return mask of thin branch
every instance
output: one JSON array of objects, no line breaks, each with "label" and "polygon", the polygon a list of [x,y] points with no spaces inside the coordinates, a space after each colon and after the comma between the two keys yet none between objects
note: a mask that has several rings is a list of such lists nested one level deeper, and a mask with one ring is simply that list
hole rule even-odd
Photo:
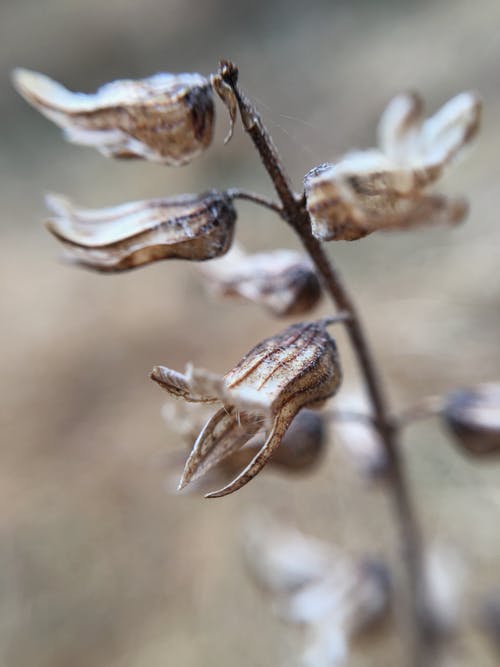
[{"label": "thin branch", "polygon": [[298,235],[314,263],[319,274],[337,309],[348,312],[350,316],[345,325],[359,364],[373,412],[375,425],[386,451],[388,465],[387,479],[399,527],[404,562],[407,569],[411,599],[412,623],[414,638],[413,667],[429,667],[426,659],[427,635],[423,555],[420,531],[413,506],[397,440],[397,433],[387,408],[381,381],[356,308],[344,283],[323,249],[322,244],[311,234],[311,225],[304,198],[299,199],[294,193],[289,179],[279,157],[277,150],[255,107],[238,88],[238,68],[230,62],[221,60],[218,76],[234,94],[244,127],[252,140],[271,179],[283,206],[283,217]]},{"label": "thin branch", "polygon": [[407,407],[394,416],[393,421],[395,428],[402,429],[413,424],[417,421],[421,421],[435,416],[442,410],[444,403],[444,398],[438,395],[425,397]]},{"label": "thin branch", "polygon": [[283,209],[279,204],[264,196],[238,188],[231,188],[226,191],[227,195],[233,199],[241,199],[250,201],[269,209],[276,213],[281,217],[283,217]]}]

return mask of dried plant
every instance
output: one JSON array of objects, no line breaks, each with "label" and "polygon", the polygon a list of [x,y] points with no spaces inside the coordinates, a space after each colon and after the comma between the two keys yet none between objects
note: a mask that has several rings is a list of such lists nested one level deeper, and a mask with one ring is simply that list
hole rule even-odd
[{"label": "dried plant", "polygon": [[[71,260],[97,271],[112,272],[135,268],[163,259],[214,260],[200,268],[209,290],[216,295],[255,302],[277,317],[308,314],[318,302],[322,290],[330,297],[338,313],[328,319],[296,323],[256,345],[228,374],[218,375],[189,366],[183,374],[160,365],[150,375],[169,395],[195,405],[193,411],[169,413],[170,424],[189,449],[180,487],[208,477],[231,479],[207,497],[219,497],[234,492],[253,479],[266,463],[289,471],[306,470],[318,461],[325,444],[325,420],[365,429],[364,446],[350,446],[361,438],[351,430],[343,435],[364,470],[376,471],[390,496],[398,525],[408,584],[406,597],[399,588],[393,591],[400,605],[407,599],[407,619],[412,630],[409,662],[416,667],[430,667],[440,627],[453,625],[449,589],[428,574],[429,549],[425,545],[402,460],[401,435],[415,420],[437,414],[459,447],[484,459],[500,450],[500,385],[483,386],[423,399],[400,414],[393,414],[386,401],[383,383],[353,299],[323,245],[323,241],[356,240],[378,230],[406,230],[418,225],[461,222],[469,209],[465,198],[436,193],[433,189],[478,132],[481,104],[476,94],[468,92],[453,98],[432,116],[424,120],[422,100],[415,94],[399,94],[389,103],[378,125],[378,148],[349,153],[335,162],[318,165],[305,175],[303,192],[295,193],[272,140],[258,112],[239,87],[237,66],[223,60],[215,74],[159,74],[140,81],[118,81],[105,85],[94,94],[72,93],[42,74],[16,69],[13,83],[24,98],[62,128],[69,141],[94,147],[110,158],[139,158],[175,166],[188,163],[211,144],[214,120],[214,97],[218,96],[230,115],[229,141],[238,116],[275,188],[279,203],[238,188],[172,198],[133,202],[98,210],[78,209],[61,197],[48,198],[52,215],[47,227],[62,244]],[[281,599],[284,617],[309,627],[309,647],[304,659],[310,665],[337,665],[360,630],[387,608],[389,591],[385,565],[375,567],[330,545],[323,545],[273,524],[253,532],[249,559],[258,579]],[[233,245],[236,216],[235,201],[243,198],[272,211],[297,234],[305,254],[273,249],[251,256]],[[322,413],[313,412],[336,394],[342,379],[337,346],[326,328],[335,322],[343,323],[360,367],[368,408],[362,411],[333,406]],[[206,410],[212,403],[220,406],[210,417]]]}]

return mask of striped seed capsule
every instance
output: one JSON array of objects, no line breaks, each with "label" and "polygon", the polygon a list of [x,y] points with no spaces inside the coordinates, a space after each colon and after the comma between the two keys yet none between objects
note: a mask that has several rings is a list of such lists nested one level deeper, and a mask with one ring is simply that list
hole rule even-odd
[{"label": "striped seed capsule", "polygon": [[231,199],[223,192],[211,191],[200,195],[186,195],[178,197],[137,201],[102,209],[83,209],[75,207],[64,198],[49,196],[46,203],[55,215],[47,224],[48,229],[66,247],[68,259],[92,269],[103,272],[119,272],[165,259],[182,259],[202,261],[223,255],[229,249],[233,238],[236,215]]},{"label": "striped seed capsule", "polygon": [[209,420],[199,435],[186,464],[180,488],[199,478],[220,461],[244,445],[262,428],[266,428],[266,440],[254,457],[231,483],[206,497],[220,497],[236,491],[250,481],[264,466],[282,441],[295,416],[303,407],[318,408],[339,389],[342,376],[335,342],[325,329],[331,320],[322,320],[316,322],[295,324],[258,344],[230,371],[222,377],[191,369],[184,375],[162,366],[154,368],[151,378],[171,394],[192,402],[222,402],[223,406]]},{"label": "striped seed capsule", "polygon": [[142,80],[119,80],[105,85],[92,94],[72,92],[43,74],[23,69],[15,69],[13,75],[14,85],[23,98],[63,129],[66,138],[76,144],[92,146],[108,157],[125,158],[141,158],[174,166],[185,165],[211,144],[213,133],[214,107],[212,88],[209,80],[197,73],[170,74],[160,73]]}]

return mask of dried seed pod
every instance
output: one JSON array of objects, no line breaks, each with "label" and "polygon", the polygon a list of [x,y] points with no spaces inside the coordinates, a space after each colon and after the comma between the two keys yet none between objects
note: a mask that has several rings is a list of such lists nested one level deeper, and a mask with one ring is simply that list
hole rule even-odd
[{"label": "dried seed pod", "polygon": [[304,182],[307,207],[311,218],[313,234],[321,240],[355,240],[381,229],[405,229],[424,224],[448,223],[453,224],[461,221],[467,213],[467,203],[461,198],[450,199],[441,195],[427,194],[426,189],[440,177],[444,169],[476,134],[479,126],[480,102],[475,94],[463,93],[448,102],[432,117],[423,122],[421,101],[416,95],[400,95],[391,101],[381,119],[379,127],[380,149],[349,153],[336,163],[320,165],[307,173]]},{"label": "dried seed pod", "polygon": [[449,394],[446,399],[442,414],[445,423],[454,436],[455,442],[471,455],[480,456],[496,455],[500,454],[500,384],[491,383],[477,386],[469,389],[458,390]]},{"label": "dried seed pod", "polygon": [[172,74],[160,73],[142,80],[120,80],[104,85],[94,94],[74,93],[42,74],[23,69],[16,69],[13,74],[14,85],[20,94],[33,106],[63,129],[67,140],[77,144],[93,146],[108,157],[127,158],[140,158],[175,166],[186,164],[208,147],[213,137],[214,105],[211,84],[205,77],[195,73]]},{"label": "dried seed pod", "polygon": [[[192,401],[212,401],[216,395],[224,405],[207,423],[201,432],[186,463],[179,488],[198,478],[224,458],[247,443],[262,427],[266,428],[267,439],[249,463],[232,482],[207,497],[218,497],[234,492],[250,481],[263,467],[280,444],[293,419],[303,407],[318,407],[336,393],[341,381],[341,372],[335,343],[326,330],[329,320],[296,324],[277,335],[267,339],[251,350],[236,367],[221,378],[190,370],[183,376],[163,367],[154,368],[151,378],[171,394]],[[206,389],[205,399],[200,392],[200,385]]]},{"label": "dried seed pod", "polygon": [[281,250],[247,255],[240,248],[233,246],[230,252],[221,259],[199,267],[206,278],[206,287],[216,295],[229,298],[241,298],[262,305],[278,317],[306,314],[315,307],[321,297],[321,289],[319,281],[310,261],[303,253],[287,250]]},{"label": "dried seed pod", "polygon": [[119,272],[164,259],[208,260],[222,255],[229,249],[233,238],[236,213],[230,198],[223,193],[212,191],[203,194],[132,202],[103,209],[79,209],[63,198],[51,196],[47,200],[48,205],[55,215],[47,224],[49,231],[61,241],[67,249],[69,259],[98,271],[107,272]]}]

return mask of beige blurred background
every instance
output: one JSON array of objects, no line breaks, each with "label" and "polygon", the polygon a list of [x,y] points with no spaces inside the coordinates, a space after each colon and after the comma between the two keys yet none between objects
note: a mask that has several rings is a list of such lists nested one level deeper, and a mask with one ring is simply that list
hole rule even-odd
[{"label": "beige blurred background", "polygon": [[[57,246],[42,229],[45,191],[63,192],[85,206],[104,206],[134,199],[236,185],[271,194],[266,177],[240,128],[228,147],[221,144],[229,122],[220,106],[214,147],[192,165],[176,170],[148,164],[111,162],[93,151],[64,143],[59,131],[16,96],[9,83],[9,70],[16,65],[41,70],[77,90],[90,90],[113,78],[146,76],[159,70],[212,72],[219,57],[232,57],[240,66],[242,85],[257,102],[298,188],[306,170],[351,148],[373,145],[377,117],[392,94],[409,88],[420,90],[432,110],[461,89],[477,89],[485,99],[484,126],[476,147],[447,179],[445,190],[470,196],[471,216],[462,228],[425,230],[403,235],[375,235],[358,243],[328,247],[358,297],[395,406],[459,385],[500,378],[500,228],[497,204],[500,168],[500,4],[497,0],[381,1],[332,2],[196,0],[2,0],[0,6],[0,60],[2,64],[0,177],[1,217],[2,443],[0,473],[0,664],[6,667],[195,667],[291,664],[299,642],[274,619],[269,605],[245,574],[240,552],[241,530],[248,511],[269,508],[304,529],[353,551],[396,559],[395,532],[383,489],[366,485],[339,446],[333,444],[321,468],[299,481],[265,473],[237,495],[218,502],[170,492],[169,454],[177,444],[159,414],[164,398],[146,376],[156,362],[180,369],[187,360],[221,372],[231,367],[254,343],[283,326],[251,305],[209,302],[191,264],[165,262],[124,275],[100,276],[61,264]],[[457,454],[436,423],[412,429],[405,442],[413,487],[428,540],[441,539],[460,550],[471,576],[466,611],[473,614],[483,595],[500,587],[500,464],[475,464]],[[290,233],[267,213],[242,202],[237,236],[249,249],[297,245]],[[351,665],[403,665],[401,648],[394,637],[352,657]],[[460,665],[495,665],[495,658],[480,634],[469,629],[461,648]],[[340,336],[348,391],[357,389],[356,373],[344,338]]]}]

